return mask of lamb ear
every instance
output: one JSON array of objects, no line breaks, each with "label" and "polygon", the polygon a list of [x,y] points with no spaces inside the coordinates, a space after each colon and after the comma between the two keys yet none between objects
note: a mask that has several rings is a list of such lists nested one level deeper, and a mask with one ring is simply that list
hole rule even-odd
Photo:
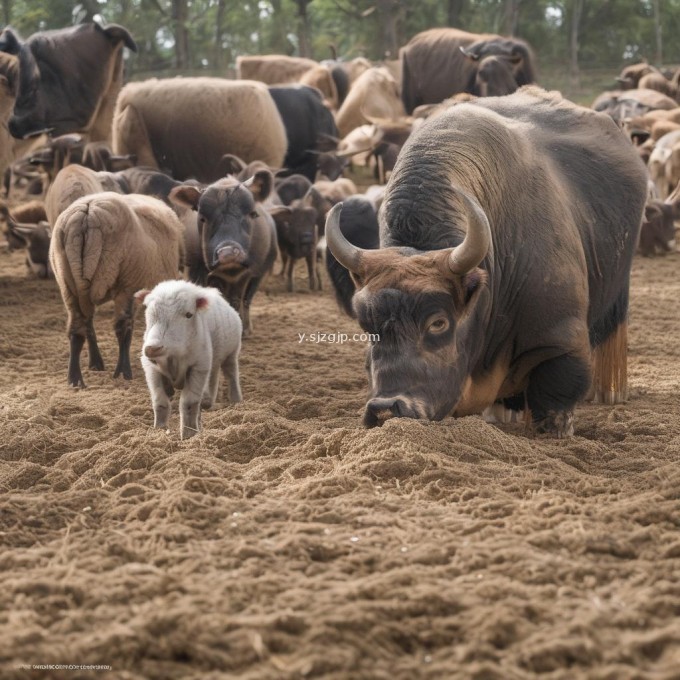
[{"label": "lamb ear", "polygon": [[150,292],[150,290],[146,289],[142,289],[138,291],[133,296],[137,303],[144,303],[145,299]]},{"label": "lamb ear", "polygon": [[181,185],[173,188],[170,192],[168,197],[171,202],[177,205],[190,208],[193,210],[197,210],[199,202],[203,192],[197,187],[190,185]]},{"label": "lamb ear", "polygon": [[200,296],[196,298],[196,309],[199,310],[206,309],[209,305],[209,299],[204,296]]}]

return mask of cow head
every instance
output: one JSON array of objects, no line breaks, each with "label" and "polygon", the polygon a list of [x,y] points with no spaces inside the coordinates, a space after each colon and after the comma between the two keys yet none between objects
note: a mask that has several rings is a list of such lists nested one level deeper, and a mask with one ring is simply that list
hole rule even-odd
[{"label": "cow head", "polygon": [[136,51],[136,46],[128,31],[114,24],[102,29],[98,24],[90,23],[64,29],[34,34],[24,43],[11,28],[4,29],[0,35],[0,51],[17,56],[19,64],[19,74],[14,113],[9,122],[9,131],[16,138],[28,138],[52,129],[57,135],[84,130],[94,116],[111,77],[111,60],[121,43]]},{"label": "cow head", "polygon": [[364,417],[364,424],[369,427],[380,425],[384,420],[395,416],[439,420],[455,410],[469,385],[469,377],[482,346],[479,334],[480,320],[488,314],[487,273],[478,267],[489,251],[491,235],[488,219],[477,201],[463,192],[455,190],[456,201],[467,223],[466,236],[458,246],[434,251],[419,251],[409,248],[390,247],[377,250],[363,250],[347,241],[340,230],[341,203],[328,214],[326,226],[327,246],[339,262],[350,271],[358,289],[352,302],[357,318],[363,330],[380,338],[371,344],[368,363],[370,394]]},{"label": "cow head", "polygon": [[271,192],[273,185],[273,174],[268,170],[260,170],[243,183],[232,177],[223,178],[205,188],[188,184],[177,186],[169,193],[170,202],[198,211],[198,225],[204,262],[211,275],[227,280],[236,279],[245,273],[250,265],[249,256],[254,228],[256,220],[268,219],[261,205]]},{"label": "cow head", "polygon": [[315,189],[311,188],[303,198],[294,200],[289,206],[274,206],[268,210],[275,223],[279,242],[283,249],[295,259],[307,257],[314,253],[318,239],[317,220],[317,210],[314,206],[312,193]]},{"label": "cow head", "polygon": [[680,216],[680,205],[675,201],[665,203],[658,200],[651,200],[646,206],[639,238],[639,250],[642,255],[647,257],[654,256],[658,249],[662,254],[676,249],[674,220]]}]

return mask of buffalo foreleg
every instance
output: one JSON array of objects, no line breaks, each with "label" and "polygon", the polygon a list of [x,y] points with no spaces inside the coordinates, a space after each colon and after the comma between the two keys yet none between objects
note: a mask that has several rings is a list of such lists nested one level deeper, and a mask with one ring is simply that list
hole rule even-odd
[{"label": "buffalo foreleg", "polygon": [[590,369],[588,363],[578,356],[564,355],[545,361],[534,368],[529,377],[529,383],[526,394],[528,407],[531,411],[533,424],[537,433],[545,433],[559,438],[572,436],[574,432],[573,421],[575,404],[586,394],[590,384]]}]

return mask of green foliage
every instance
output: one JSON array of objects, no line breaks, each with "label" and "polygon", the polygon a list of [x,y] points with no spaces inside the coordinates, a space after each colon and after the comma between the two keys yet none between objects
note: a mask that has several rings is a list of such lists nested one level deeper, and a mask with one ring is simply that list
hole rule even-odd
[{"label": "green foliage", "polygon": [[[105,21],[119,23],[130,28],[141,50],[129,60],[132,70],[143,74],[175,68],[177,31],[184,28],[189,35],[189,50],[184,69],[227,75],[238,54],[277,53],[298,54],[303,27],[298,0],[2,0],[3,15],[24,35],[43,29],[63,27],[73,22],[77,5],[89,16],[100,15]],[[446,25],[451,7],[460,7],[460,28],[474,32],[499,32],[502,27],[506,0],[366,0],[311,0],[307,6],[311,56],[321,60],[331,56],[330,46],[334,45],[339,56],[347,58],[362,55],[374,59],[382,59],[388,49],[384,28],[388,19],[393,19],[397,45],[403,44],[415,34],[430,27]],[[632,62],[642,58],[655,59],[656,46],[652,0],[585,0],[579,38],[579,62],[582,68],[600,67],[618,70],[624,62]],[[546,71],[557,72],[569,63],[569,30],[574,0],[514,0],[519,3],[517,33],[532,45]],[[680,32],[680,0],[660,0],[665,64],[680,62],[680,42],[674,39]],[[187,20],[177,22],[178,8],[184,8]]]}]

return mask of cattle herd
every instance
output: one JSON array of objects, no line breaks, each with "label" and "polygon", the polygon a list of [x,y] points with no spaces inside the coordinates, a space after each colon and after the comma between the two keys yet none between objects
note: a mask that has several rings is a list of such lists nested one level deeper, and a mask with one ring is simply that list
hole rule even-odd
[{"label": "cattle herd", "polygon": [[[236,79],[179,77],[124,83],[123,48],[136,49],[132,35],[122,26],[89,23],[21,38],[9,27],[0,33],[0,163],[5,178],[0,217],[8,249],[24,248],[31,273],[56,280],[66,308],[70,358],[66,379],[73,387],[85,387],[79,358],[87,340],[89,370],[104,370],[94,327],[95,308],[109,300],[114,302],[119,356],[114,376],[132,377],[130,351],[136,302],[145,306],[146,322],[142,360],[157,427],[167,427],[172,394],[180,390],[181,437],[200,431],[200,411],[215,403],[220,370],[228,382],[231,401],[241,401],[238,366],[241,338],[263,331],[253,327],[249,312],[263,279],[278,265],[293,293],[295,262],[305,260],[311,291],[322,287],[319,264],[325,264],[340,308],[378,338],[367,351],[369,394],[363,422],[371,428],[392,417],[431,419],[478,413],[503,420],[524,412],[537,432],[559,437],[572,435],[574,406],[585,397],[616,404],[626,397],[626,331],[630,269],[635,249],[648,256],[674,249],[674,221],[680,214],[680,73],[664,73],[645,63],[625,68],[618,80],[622,89],[604,93],[587,109],[536,86],[536,59],[524,41],[445,28],[421,32],[402,48],[399,61],[375,66],[363,58],[322,62],[276,55],[239,57]],[[374,184],[362,193],[344,173],[349,165],[373,167]]]}]

